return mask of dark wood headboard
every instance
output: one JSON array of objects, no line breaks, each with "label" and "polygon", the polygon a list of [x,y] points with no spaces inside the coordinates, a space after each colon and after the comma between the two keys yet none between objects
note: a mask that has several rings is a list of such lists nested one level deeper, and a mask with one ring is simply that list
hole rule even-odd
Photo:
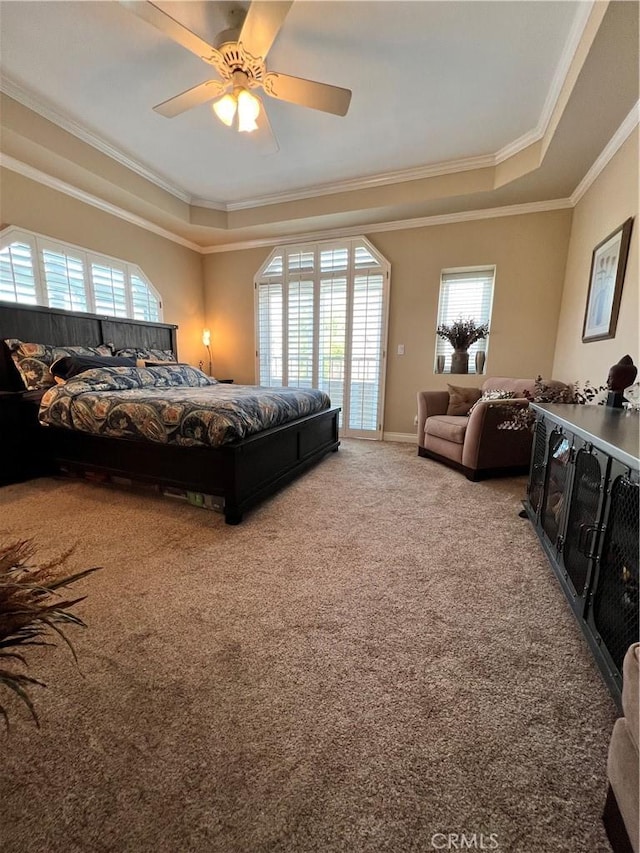
[{"label": "dark wood headboard", "polygon": [[117,349],[128,347],[170,349],[177,355],[177,325],[138,321],[44,307],[20,305],[0,301],[0,391],[19,391],[25,389],[6,346],[1,342],[6,338],[16,338],[26,342],[62,346],[97,346],[101,344],[111,344]]}]

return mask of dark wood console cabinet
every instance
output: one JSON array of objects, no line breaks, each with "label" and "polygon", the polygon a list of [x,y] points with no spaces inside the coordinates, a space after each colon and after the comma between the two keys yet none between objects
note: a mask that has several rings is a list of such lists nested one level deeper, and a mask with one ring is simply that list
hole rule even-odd
[{"label": "dark wood console cabinet", "polygon": [[639,640],[639,583],[640,413],[606,407],[557,404],[531,404],[537,415],[525,508],[543,548],[582,629],[613,697],[620,707],[622,680],[622,661],[628,646]]}]

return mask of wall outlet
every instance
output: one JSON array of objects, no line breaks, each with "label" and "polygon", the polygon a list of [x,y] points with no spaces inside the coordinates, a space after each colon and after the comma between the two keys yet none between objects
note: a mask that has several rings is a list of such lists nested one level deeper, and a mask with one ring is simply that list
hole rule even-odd
[{"label": "wall outlet", "polygon": [[397,347],[397,354],[400,355],[404,355],[405,353],[405,348],[404,344],[399,344]]},{"label": "wall outlet", "polygon": [[414,417],[414,426],[418,427],[418,417],[416,414]]}]

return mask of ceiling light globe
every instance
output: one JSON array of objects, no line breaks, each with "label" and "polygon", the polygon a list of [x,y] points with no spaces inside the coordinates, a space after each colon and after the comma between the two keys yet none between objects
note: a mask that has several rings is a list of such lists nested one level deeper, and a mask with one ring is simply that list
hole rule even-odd
[{"label": "ceiling light globe", "polygon": [[238,105],[235,98],[231,94],[227,94],[217,101],[213,103],[213,109],[218,118],[227,126],[231,126],[236,113]]},{"label": "ceiling light globe", "polygon": [[256,120],[260,112],[260,103],[259,99],[248,91],[244,89],[238,94],[238,130],[241,132],[252,132],[258,128]]}]

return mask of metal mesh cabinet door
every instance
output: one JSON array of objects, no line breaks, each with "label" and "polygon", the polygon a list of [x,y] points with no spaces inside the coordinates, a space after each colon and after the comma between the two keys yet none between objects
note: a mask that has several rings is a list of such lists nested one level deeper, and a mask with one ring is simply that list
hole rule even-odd
[{"label": "metal mesh cabinet door", "polygon": [[537,517],[542,497],[545,477],[545,465],[547,445],[547,429],[544,417],[538,417],[535,427],[535,435],[533,447],[529,481],[527,490],[529,506]]},{"label": "metal mesh cabinet door", "polygon": [[637,473],[631,473],[615,460],[612,464],[611,486],[608,505],[605,509],[605,527],[600,555],[592,590],[592,606],[587,620],[594,631],[597,642],[611,668],[611,674],[617,684],[621,684],[622,661],[629,646],[639,640],[639,598],[638,594],[639,574],[639,506],[640,490]]},{"label": "metal mesh cabinet door", "polygon": [[585,592],[589,573],[594,559],[597,545],[598,523],[604,491],[603,487],[608,468],[609,458],[592,449],[589,444],[577,450],[575,457],[573,483],[567,523],[562,550],[565,578],[569,583],[576,597],[582,597]]},{"label": "metal mesh cabinet door", "polygon": [[544,492],[541,514],[542,527],[553,547],[558,547],[568,494],[571,454],[571,438],[558,429],[554,429],[549,436]]}]

